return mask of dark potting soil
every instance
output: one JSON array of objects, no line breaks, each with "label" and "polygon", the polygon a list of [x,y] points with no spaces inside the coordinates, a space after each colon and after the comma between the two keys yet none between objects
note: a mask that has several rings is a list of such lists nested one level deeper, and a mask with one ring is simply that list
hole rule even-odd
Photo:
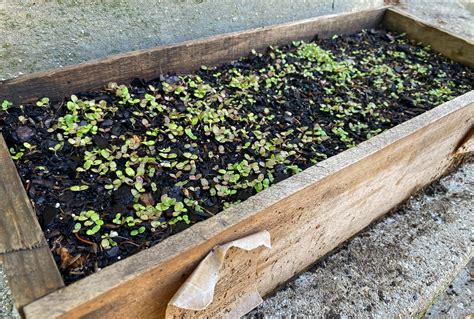
[{"label": "dark potting soil", "polygon": [[403,35],[376,30],[308,43],[298,42],[279,48],[269,48],[265,55],[254,52],[249,56],[216,68],[203,67],[194,74],[180,76],[167,74],[148,82],[137,79],[127,86],[112,83],[100,91],[79,93],[63,101],[53,102],[45,98],[32,105],[12,106],[7,100],[1,104],[0,125],[21,177],[66,283],[70,283],[150,246],[249,197],[273,184],[455,97],[472,90],[474,83],[473,71],[406,40]]}]

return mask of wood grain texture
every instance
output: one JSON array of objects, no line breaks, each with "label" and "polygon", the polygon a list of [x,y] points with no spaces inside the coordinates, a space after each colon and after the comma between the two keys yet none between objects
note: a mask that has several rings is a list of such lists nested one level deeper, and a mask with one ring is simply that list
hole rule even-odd
[{"label": "wood grain texture", "polygon": [[40,246],[45,243],[43,234],[37,221],[36,215],[26,194],[13,162],[11,159],[8,149],[4,140],[0,132],[0,195],[1,203],[0,207],[1,211],[0,218],[0,254],[16,250],[27,249]]},{"label": "wood grain texture", "polygon": [[0,261],[7,277],[8,282],[16,307],[21,311],[23,306],[64,286],[63,282],[49,249],[46,245],[36,248],[16,251],[3,254],[0,254]]},{"label": "wood grain texture", "polygon": [[473,41],[451,33],[421,20],[410,14],[394,9],[388,9],[383,20],[383,25],[387,28],[391,30],[407,34],[407,37],[416,41],[421,42],[425,45],[429,45],[435,51],[453,60],[474,68],[474,43]]},{"label": "wood grain texture", "polygon": [[39,225],[34,211],[23,187],[2,135],[0,133],[0,261],[5,271],[16,307],[19,308],[59,288],[64,286],[63,282]]},{"label": "wood grain texture", "polygon": [[161,74],[168,72],[175,72],[180,73],[192,71],[203,65],[218,65],[249,54],[252,49],[259,50],[264,50],[270,45],[286,44],[298,39],[310,40],[317,35],[321,38],[329,37],[335,34],[344,34],[380,25],[386,7],[378,9],[342,14],[325,16],[273,26],[215,36],[181,43],[116,55],[101,59],[59,69],[41,72],[5,81],[0,83],[0,100],[7,99],[14,102],[22,103],[46,96],[52,99],[61,99],[74,93],[103,86],[111,81],[128,84],[130,80],[136,77],[148,80],[156,78]]},{"label": "wood grain texture", "polygon": [[460,160],[455,151],[459,143],[474,125],[474,90],[466,94],[400,125],[275,185],[240,204],[225,211],[178,234],[147,250],[141,252],[29,305],[24,308],[27,318],[112,318],[120,316],[134,318],[159,318],[164,316],[167,303],[190,272],[212,247],[266,229],[271,233],[272,249],[259,254],[257,262],[257,286],[261,295],[265,295],[312,264],[319,258],[333,249],[410,196],[414,192],[443,175],[447,169]]}]

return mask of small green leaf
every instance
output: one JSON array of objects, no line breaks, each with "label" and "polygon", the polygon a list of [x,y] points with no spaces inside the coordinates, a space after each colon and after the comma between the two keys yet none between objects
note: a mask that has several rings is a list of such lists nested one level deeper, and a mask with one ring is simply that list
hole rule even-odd
[{"label": "small green leaf", "polygon": [[131,177],[134,177],[135,176],[135,172],[131,167],[127,167],[125,170],[126,174]]},{"label": "small green leaf", "polygon": [[86,170],[90,169],[91,165],[92,167],[93,162],[91,160],[87,160],[84,164],[84,169]]},{"label": "small green leaf", "polygon": [[156,228],[160,226],[161,226],[161,222],[159,221],[153,221],[151,222],[151,226],[152,228]]},{"label": "small green leaf", "polygon": [[185,128],[185,132],[188,137],[193,140],[197,140],[198,138],[199,137],[195,136],[190,128]]},{"label": "small green leaf", "polygon": [[104,149],[103,148],[100,152],[101,155],[106,159],[108,159],[110,156],[110,152],[108,150]]},{"label": "small green leaf", "polygon": [[108,239],[102,239],[101,244],[101,246],[105,249],[106,249],[110,248],[110,244]]},{"label": "small green leaf", "polygon": [[143,184],[143,183],[137,180],[134,184],[136,190],[140,192],[144,191]]},{"label": "small green leaf", "polygon": [[77,192],[86,190],[90,187],[86,185],[75,185],[77,186],[72,186],[68,189],[74,192]]},{"label": "small green leaf", "polygon": [[140,164],[138,168],[137,169],[136,175],[138,176],[142,176],[145,175],[145,166],[144,164]]},{"label": "small green leaf", "polygon": [[90,236],[95,234],[99,231],[101,227],[100,225],[97,225],[95,226],[91,229],[87,230],[86,234]]},{"label": "small green leaf", "polygon": [[190,224],[190,221],[188,215],[183,215],[182,217],[183,221],[187,224]]},{"label": "small green leaf", "polygon": [[32,148],[32,145],[30,143],[24,142],[23,145],[25,148],[30,149]]},{"label": "small green leaf", "polygon": [[151,146],[155,145],[155,141],[144,141],[141,143],[147,146]]},{"label": "small green leaf", "polygon": [[14,155],[12,155],[12,159],[15,160],[17,160],[21,158],[24,154],[23,152],[19,152]]},{"label": "small green leaf", "polygon": [[47,105],[49,102],[49,98],[45,97],[40,100],[36,102],[36,105],[40,107]]},{"label": "small green leaf", "polygon": [[12,103],[7,100],[4,100],[1,105],[2,110],[7,111],[12,105]]},{"label": "small green leaf", "polygon": [[70,101],[68,101],[66,105],[67,107],[70,111],[74,111],[76,108],[76,104],[74,102]]},{"label": "small green leaf", "polygon": [[112,222],[115,224],[121,225],[122,223],[121,218],[121,214],[119,213],[118,212],[115,216],[115,220],[114,218]]},{"label": "small green leaf", "polygon": [[82,227],[81,223],[75,223],[73,232],[75,233],[79,231],[80,231],[81,227]]}]

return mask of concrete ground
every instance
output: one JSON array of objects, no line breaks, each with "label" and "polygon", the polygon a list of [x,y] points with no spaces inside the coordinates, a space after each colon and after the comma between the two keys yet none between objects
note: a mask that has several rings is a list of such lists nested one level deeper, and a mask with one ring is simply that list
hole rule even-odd
[{"label": "concrete ground", "polygon": [[14,77],[36,71],[60,67],[123,52],[140,49],[212,35],[275,24],[322,15],[372,8],[383,4],[383,0],[357,0],[348,2],[343,0],[239,0],[162,0],[158,1],[140,0],[102,0],[98,1],[80,0],[0,0],[0,80]]},{"label": "concrete ground", "polygon": [[448,289],[444,292],[433,306],[429,310],[426,314],[426,318],[440,318],[445,317],[460,318],[469,314],[474,315],[474,260],[471,259],[471,261],[467,267],[463,269],[455,280],[449,285]]},{"label": "concrete ground", "polygon": [[429,21],[439,27],[455,33],[460,34],[470,39],[474,39],[474,0],[462,0],[458,1],[448,0],[401,0],[399,7],[404,10],[424,20]]},{"label": "concrete ground", "polygon": [[[466,165],[427,193],[415,196],[409,203],[353,239],[342,248],[288,284],[252,313],[253,316],[276,316],[305,315],[317,317],[391,317],[398,315],[405,317],[424,312],[439,294],[438,301],[426,312],[427,317],[460,318],[474,312],[472,269],[463,268],[472,256],[473,228],[474,163]],[[0,80],[40,70],[64,66],[112,54],[210,35],[326,14],[368,8],[383,4],[383,0],[362,0],[351,2],[339,0],[304,0],[286,1],[280,0],[242,1],[225,0],[161,1],[157,4],[144,0],[102,0],[97,2],[80,0],[0,0]],[[455,32],[474,38],[473,1],[454,1],[401,0],[401,6],[409,12]],[[12,318],[16,315],[0,264],[0,318]],[[459,270],[461,274],[451,283],[453,277]]]},{"label": "concrete ground", "polygon": [[19,318],[18,314],[14,306],[10,290],[9,290],[6,277],[0,264],[0,318]]}]

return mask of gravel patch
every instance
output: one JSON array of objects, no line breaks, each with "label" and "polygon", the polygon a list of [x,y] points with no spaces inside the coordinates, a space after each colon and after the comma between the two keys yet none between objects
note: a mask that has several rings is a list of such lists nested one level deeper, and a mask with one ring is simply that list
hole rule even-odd
[{"label": "gravel patch", "polygon": [[3,269],[0,264],[0,318],[20,318],[14,306],[14,303],[12,299],[10,290],[7,283],[7,279],[4,273]]},{"label": "gravel patch", "polygon": [[467,267],[462,270],[454,282],[451,283],[448,288],[439,298],[426,314],[425,318],[433,319],[438,318],[463,318],[470,314],[474,314],[474,261],[472,258],[471,261]]}]

